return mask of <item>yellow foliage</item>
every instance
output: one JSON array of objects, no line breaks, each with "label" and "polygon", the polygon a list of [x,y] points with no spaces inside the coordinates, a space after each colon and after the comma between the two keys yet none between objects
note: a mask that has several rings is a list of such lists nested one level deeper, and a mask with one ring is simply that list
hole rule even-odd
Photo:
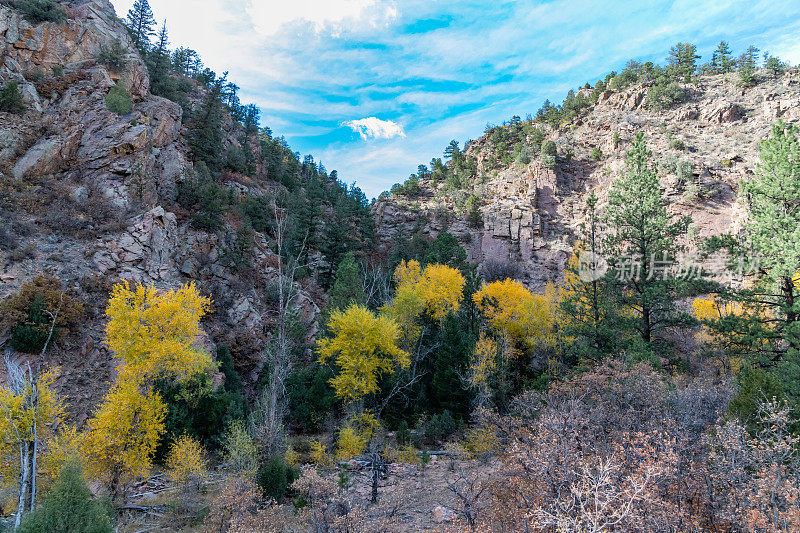
[{"label": "yellow foliage", "polygon": [[494,430],[489,427],[476,427],[469,431],[463,445],[464,450],[472,458],[483,458],[499,450],[500,442]]},{"label": "yellow foliage", "polygon": [[375,315],[365,307],[353,305],[342,311],[336,311],[332,313],[328,324],[333,336],[329,338],[318,341],[319,362],[324,364],[328,359],[334,359],[339,371],[338,375],[330,380],[337,396],[347,401],[354,401],[378,390],[378,379],[380,375],[398,368],[406,368],[410,363],[410,357],[407,352],[397,347],[395,343],[399,335],[398,325],[389,318]]},{"label": "yellow foliage", "polygon": [[63,406],[53,391],[52,384],[55,378],[55,371],[49,371],[36,378],[36,393],[38,401],[32,402],[34,388],[30,382],[19,394],[6,387],[0,387],[0,465],[2,472],[0,479],[2,485],[16,482],[20,467],[17,446],[21,443],[34,441],[34,427],[39,440],[46,441],[54,436],[52,428],[63,418]]},{"label": "yellow foliage", "polygon": [[380,427],[380,423],[375,415],[368,411],[356,415],[350,422],[359,434],[368,441],[371,439],[374,433],[378,431]]},{"label": "yellow foliage", "polygon": [[143,395],[134,384],[122,382],[111,389],[100,406],[92,419],[88,422],[89,431],[86,441],[87,470],[95,479],[107,478],[114,489],[133,479],[146,476],[150,472],[152,458],[164,429],[166,407],[158,394],[150,391]]},{"label": "yellow foliage", "polygon": [[169,478],[175,483],[201,483],[208,475],[208,467],[205,452],[201,444],[194,438],[187,436],[181,436],[172,446],[169,452],[166,463],[167,471]]},{"label": "yellow foliage", "polygon": [[427,313],[433,320],[441,321],[450,313],[458,312],[463,295],[464,278],[460,271],[447,265],[431,264],[422,269],[419,262],[412,260],[407,262],[403,261],[397,266],[394,275],[397,288],[393,301],[382,309],[383,314],[395,320],[400,325],[403,345],[407,350],[417,341],[421,329],[416,319],[423,313]]},{"label": "yellow foliage", "polygon": [[200,295],[192,282],[176,290],[158,291],[155,287],[138,284],[132,289],[126,281],[114,286],[106,311],[109,321],[106,330],[108,347],[126,363],[120,374],[120,380],[130,380],[136,383],[144,383],[162,375],[173,375],[180,379],[205,371],[212,365],[211,355],[194,346],[195,339],[200,332],[199,320],[210,310],[211,300]]},{"label": "yellow foliage", "polygon": [[482,331],[474,348],[473,357],[470,366],[470,385],[481,390],[488,388],[488,382],[495,371],[497,367],[497,357],[499,350],[497,343]]},{"label": "yellow foliage", "polygon": [[[708,298],[700,297],[696,298],[692,303],[692,307],[695,318],[700,321],[712,321],[729,316],[742,315],[744,312],[743,306],[737,302],[725,302],[712,295]],[[707,326],[704,326],[701,332],[697,335],[698,341],[707,342],[714,340],[715,335],[711,332]],[[760,313],[760,310],[755,311]]]},{"label": "yellow foliage", "polygon": [[330,466],[333,462],[324,445],[318,440],[314,440],[310,443],[311,447],[310,457],[313,463],[318,467],[322,468]]},{"label": "yellow foliage", "polygon": [[553,309],[554,305],[552,290],[545,296],[533,294],[518,281],[507,279],[484,285],[480,290],[473,294],[473,300],[484,316],[493,330],[506,338],[530,347],[540,344],[551,345],[555,342]]},{"label": "yellow foliage", "polygon": [[290,446],[289,446],[286,451],[284,455],[284,460],[288,466],[296,467],[300,465],[300,454]]},{"label": "yellow foliage", "polygon": [[406,445],[396,449],[391,447],[387,449],[386,454],[387,457],[390,462],[399,463],[414,464],[419,462],[419,451],[411,445]]},{"label": "yellow foliage", "polygon": [[358,434],[354,428],[348,424],[340,430],[336,447],[336,459],[340,461],[347,461],[361,454],[366,449],[367,441],[363,436]]},{"label": "yellow foliage", "polygon": [[224,457],[231,471],[247,476],[254,475],[258,467],[258,449],[255,441],[249,433],[241,421],[235,421],[228,427],[223,441]]},{"label": "yellow foliage", "polygon": [[56,480],[64,464],[74,458],[80,460],[83,467],[85,470],[85,459],[80,453],[84,446],[85,434],[78,433],[75,426],[64,426],[60,428],[59,432],[46,441],[45,446],[46,451],[42,458],[42,464],[45,478],[53,483]]}]

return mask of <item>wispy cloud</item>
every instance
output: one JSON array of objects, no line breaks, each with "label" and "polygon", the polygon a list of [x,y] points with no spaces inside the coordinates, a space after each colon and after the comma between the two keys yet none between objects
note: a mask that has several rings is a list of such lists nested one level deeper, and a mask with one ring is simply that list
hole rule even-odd
[{"label": "wispy cloud", "polygon": [[382,120],[375,117],[368,117],[356,120],[342,121],[342,125],[348,127],[359,134],[362,139],[377,138],[389,139],[395,137],[407,137],[401,125],[391,120]]},{"label": "wispy cloud", "polygon": [[[631,9],[628,1],[564,0],[535,1],[493,0],[367,0],[150,0],[157,19],[167,18],[172,42],[198,49],[208,66],[218,72],[229,71],[244,101],[257,103],[262,111],[262,121],[302,153],[313,153],[347,181],[355,180],[371,196],[414,171],[418,163],[439,155],[448,140],[479,137],[487,122],[497,123],[514,115],[534,114],[544,100],[560,101],[568,88],[595,81],[632,58],[662,62],[670,46],[678,41],[694,41],[705,61],[722,38],[737,52],[752,44],[795,62],[800,61],[800,3],[792,0],[655,0]],[[119,15],[124,16],[133,0],[112,0]]]}]

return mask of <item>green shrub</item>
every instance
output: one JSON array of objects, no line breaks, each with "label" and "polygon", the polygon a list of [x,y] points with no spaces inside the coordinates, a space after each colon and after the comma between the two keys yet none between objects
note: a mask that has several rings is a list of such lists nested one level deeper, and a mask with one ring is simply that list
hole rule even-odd
[{"label": "green shrub", "polygon": [[482,226],[483,222],[482,214],[479,208],[481,202],[479,197],[473,194],[467,198],[465,205],[465,210],[467,214],[467,222],[470,227],[477,228]]},{"label": "green shrub", "polygon": [[547,140],[542,142],[541,147],[541,156],[549,155],[556,156],[557,152],[557,148],[555,142],[551,140]]},{"label": "green shrub", "polygon": [[748,428],[752,433],[757,430],[756,422],[759,402],[774,398],[782,402],[785,398],[784,389],[779,379],[771,373],[763,369],[747,365],[742,368],[737,379],[739,387],[736,395],[728,405],[728,413],[739,418]]},{"label": "green shrub", "polygon": [[22,533],[109,533],[113,531],[111,521],[111,509],[109,504],[93,499],[81,472],[80,462],[74,459],[67,462],[63,467],[56,482],[38,507],[24,519],[18,531]]},{"label": "green shrub", "polygon": [[118,39],[116,39],[109,45],[103,45],[100,50],[98,58],[98,61],[115,71],[121,71],[125,66],[125,57],[127,52]]},{"label": "green shrub", "polygon": [[594,147],[591,154],[590,158],[595,161],[599,161],[602,157],[603,155],[601,149],[598,147]]},{"label": "green shrub", "polygon": [[64,71],[64,67],[61,65],[54,65],[52,68],[53,75],[57,77],[61,77],[62,76]]},{"label": "green shrub", "polygon": [[408,421],[402,420],[399,424],[396,433],[396,439],[399,445],[406,445],[410,440],[411,436],[409,428]]},{"label": "green shrub", "polygon": [[426,438],[436,442],[441,442],[457,431],[458,425],[448,409],[439,414],[434,415],[425,425],[424,431]]},{"label": "green shrub", "polygon": [[681,151],[685,149],[685,143],[680,139],[671,139],[669,142],[669,147],[673,149],[679,150]]},{"label": "green shrub", "polygon": [[280,501],[286,493],[290,484],[298,478],[298,471],[286,464],[283,458],[278,456],[273,456],[260,466],[257,476],[257,482],[265,497]]},{"label": "green shrub", "polygon": [[517,147],[515,147],[515,163],[518,165],[524,166],[529,164],[532,158],[532,152],[529,146],[519,143]]},{"label": "green shrub", "polygon": [[129,114],[132,109],[132,101],[130,93],[121,84],[117,83],[114,87],[111,88],[105,99],[106,107],[112,112],[122,116]]},{"label": "green shrub", "polygon": [[663,80],[657,84],[652,86],[648,91],[646,101],[647,107],[656,110],[661,110],[673,107],[685,101],[686,96],[684,91],[676,81]]},{"label": "green shrub", "polygon": [[14,5],[23,15],[25,19],[34,24],[42,22],[59,22],[66,17],[65,11],[60,7],[58,3],[53,0],[15,0]]},{"label": "green shrub", "polygon": [[[27,320],[23,323],[19,324],[12,332],[10,342],[12,347],[16,350],[20,352],[33,354],[41,352],[49,336],[50,322],[49,316],[45,314],[45,304],[43,296],[38,293],[31,304]],[[54,328],[51,342],[54,342],[58,335],[58,328]]]},{"label": "green shrub", "polygon": [[18,83],[15,81],[10,81],[0,92],[0,111],[12,113],[20,113],[24,112],[26,108],[19,90]]}]

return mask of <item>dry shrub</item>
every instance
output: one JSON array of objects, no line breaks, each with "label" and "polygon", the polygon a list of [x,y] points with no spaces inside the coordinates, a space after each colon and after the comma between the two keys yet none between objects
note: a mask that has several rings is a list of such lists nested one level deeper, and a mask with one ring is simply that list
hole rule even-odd
[{"label": "dry shrub", "polygon": [[[664,376],[645,364],[626,366],[618,362],[611,362],[555,385],[547,394],[528,394],[516,399],[514,415],[487,419],[503,442],[505,453],[502,458],[502,480],[493,485],[487,511],[476,527],[483,530],[590,531],[694,531],[715,527],[720,518],[711,503],[714,499],[707,482],[709,457],[702,436],[724,411],[730,395],[730,385],[701,380],[674,389]],[[695,419],[687,415],[692,410],[700,411]]]}]

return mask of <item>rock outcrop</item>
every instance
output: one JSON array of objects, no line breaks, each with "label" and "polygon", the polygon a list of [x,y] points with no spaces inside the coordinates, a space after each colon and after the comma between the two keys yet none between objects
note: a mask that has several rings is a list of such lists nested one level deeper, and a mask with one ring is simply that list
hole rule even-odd
[{"label": "rock outcrop", "polygon": [[[758,161],[758,142],[769,134],[771,124],[778,118],[791,122],[800,120],[800,73],[795,68],[778,78],[761,71],[759,84],[746,90],[724,76],[701,76],[696,85],[684,87],[689,100],[673,109],[662,111],[649,110],[645,104],[648,87],[634,86],[620,92],[604,91],[597,104],[581,117],[550,133],[548,138],[556,141],[560,154],[574,153],[569,162],[563,156],[554,170],[547,169],[537,158],[527,165],[498,168],[490,163],[497,155],[488,134],[470,144],[466,153],[477,158],[479,175],[468,191],[446,193],[445,185],[422,181],[419,197],[392,195],[373,206],[383,247],[389,250],[396,235],[419,231],[432,238],[445,229],[458,237],[475,264],[506,263],[535,290],[558,279],[580,233],[586,197],[595,191],[602,207],[614,178],[624,169],[625,150],[636,131],[644,132],[674,215],[691,215],[694,221],[689,248],[709,235],[740,231],[743,210],[736,197],[740,180],[752,175]],[[467,193],[481,197],[481,227],[469,227],[466,214],[457,209],[455,199]],[[601,149],[602,157],[595,161],[591,156],[595,148]],[[675,169],[680,163],[682,175]]]}]

